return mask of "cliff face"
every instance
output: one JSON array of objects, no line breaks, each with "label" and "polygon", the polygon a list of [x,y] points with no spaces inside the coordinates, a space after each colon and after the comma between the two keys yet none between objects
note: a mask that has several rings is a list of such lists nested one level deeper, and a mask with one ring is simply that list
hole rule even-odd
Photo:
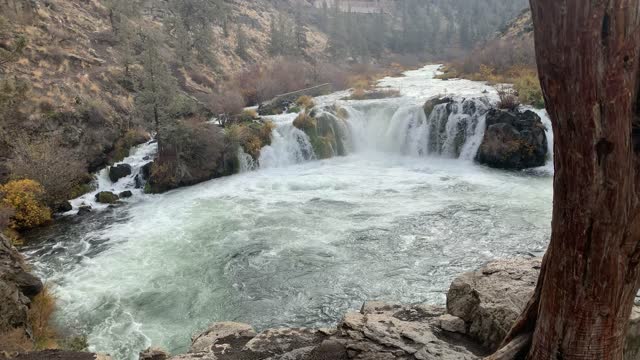
[{"label": "cliff face", "polygon": [[0,233],[0,339],[7,335],[6,334],[17,331],[22,333],[23,336],[29,337],[31,333],[28,316],[29,307],[31,300],[43,290],[43,284],[39,279],[29,273],[25,265],[21,256],[6,237]]}]

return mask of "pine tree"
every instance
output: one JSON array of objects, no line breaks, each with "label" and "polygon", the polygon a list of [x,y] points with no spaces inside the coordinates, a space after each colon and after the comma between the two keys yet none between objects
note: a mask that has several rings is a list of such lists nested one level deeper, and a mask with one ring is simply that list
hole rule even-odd
[{"label": "pine tree", "polygon": [[159,52],[160,41],[153,34],[147,33],[143,35],[143,45],[144,49],[141,58],[143,68],[142,87],[138,93],[136,100],[136,106],[142,118],[154,125],[156,132],[159,132],[162,125],[170,119],[170,110],[177,93],[177,83]]},{"label": "pine tree", "polygon": [[247,51],[248,44],[247,43],[247,38],[246,34],[243,29],[241,24],[238,24],[236,33],[237,39],[236,54],[240,57],[245,60],[248,60],[249,57]]}]

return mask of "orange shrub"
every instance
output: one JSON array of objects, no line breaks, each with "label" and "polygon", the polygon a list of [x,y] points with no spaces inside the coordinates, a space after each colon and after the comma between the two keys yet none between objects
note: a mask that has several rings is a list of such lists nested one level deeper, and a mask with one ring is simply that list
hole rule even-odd
[{"label": "orange shrub", "polygon": [[24,180],[15,180],[0,186],[0,193],[2,196],[1,204],[12,209],[15,213],[9,222],[9,226],[13,229],[18,230],[34,228],[43,225],[51,220],[51,210],[44,204],[43,199],[45,192],[44,188],[36,181],[26,179]]}]

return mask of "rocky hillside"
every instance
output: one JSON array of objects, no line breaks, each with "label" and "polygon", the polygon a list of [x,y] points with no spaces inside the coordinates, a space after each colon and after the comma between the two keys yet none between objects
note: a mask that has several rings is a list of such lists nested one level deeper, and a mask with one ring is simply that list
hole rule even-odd
[{"label": "rocky hillside", "polygon": [[[75,1],[61,0],[11,0],[0,2],[0,48],[10,51],[18,41],[25,41],[25,46],[11,64],[5,66],[2,76],[9,80],[18,79],[25,88],[22,92],[14,91],[11,104],[14,108],[1,123],[0,154],[0,183],[8,176],[7,166],[2,163],[15,154],[24,143],[55,143],[50,147],[68,149],[63,155],[85,163],[88,170],[93,170],[109,160],[108,154],[113,148],[116,142],[128,129],[147,126],[138,120],[134,105],[134,98],[140,67],[131,58],[140,51],[137,43],[124,44],[113,24],[116,1],[98,0]],[[214,93],[219,83],[250,64],[264,62],[268,55],[270,21],[279,14],[272,1],[260,0],[256,1],[228,1],[224,3],[225,19],[212,25],[215,42],[208,45],[213,60],[207,61],[196,56],[187,63],[181,61],[175,34],[168,34],[160,54],[169,65],[183,92],[195,98]],[[144,29],[161,34],[167,32],[167,20],[173,17],[167,0],[146,0],[136,12],[139,16],[125,20],[130,28]],[[306,29],[309,46],[304,55],[311,58],[321,57],[326,43],[326,36],[310,27]],[[237,54],[238,34],[242,34],[244,47],[242,57]]]}]

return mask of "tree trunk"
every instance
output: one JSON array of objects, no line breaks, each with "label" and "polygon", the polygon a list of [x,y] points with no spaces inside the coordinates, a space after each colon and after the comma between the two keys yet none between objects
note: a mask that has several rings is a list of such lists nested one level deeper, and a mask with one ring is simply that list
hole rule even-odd
[{"label": "tree trunk", "polygon": [[640,205],[638,197],[640,188],[640,98],[640,0],[531,0],[535,32],[538,69],[548,111],[552,120],[555,143],[554,155],[555,169],[552,235],[534,297],[506,340],[511,340],[520,334],[534,332],[527,358],[532,360],[561,359],[622,359],[627,325],[640,279]]}]

